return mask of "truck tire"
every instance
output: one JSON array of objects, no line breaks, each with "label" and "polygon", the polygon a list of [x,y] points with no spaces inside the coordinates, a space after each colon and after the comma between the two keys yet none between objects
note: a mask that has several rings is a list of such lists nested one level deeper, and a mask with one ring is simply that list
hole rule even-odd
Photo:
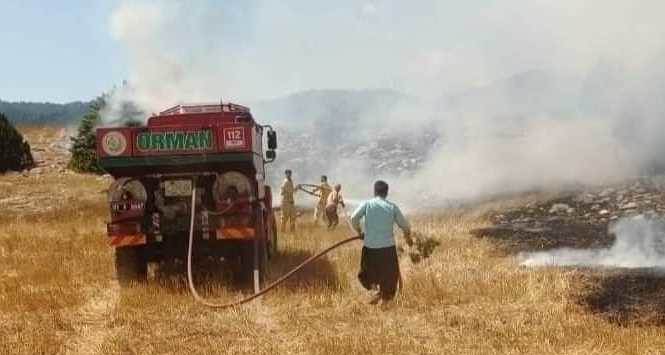
[{"label": "truck tire", "polygon": [[144,246],[128,246],[124,247],[119,247],[115,249],[115,263],[116,273],[118,281],[121,286],[128,286],[134,283],[145,281],[147,273],[147,264],[144,253]]}]

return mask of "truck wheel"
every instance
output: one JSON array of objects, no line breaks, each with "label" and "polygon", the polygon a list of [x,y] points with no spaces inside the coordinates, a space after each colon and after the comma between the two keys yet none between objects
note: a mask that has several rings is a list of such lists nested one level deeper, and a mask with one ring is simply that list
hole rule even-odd
[{"label": "truck wheel", "polygon": [[144,253],[144,246],[128,246],[126,247],[119,247],[115,249],[115,261],[116,273],[118,281],[121,286],[129,286],[133,282],[140,282],[146,280],[147,272],[147,264]]}]

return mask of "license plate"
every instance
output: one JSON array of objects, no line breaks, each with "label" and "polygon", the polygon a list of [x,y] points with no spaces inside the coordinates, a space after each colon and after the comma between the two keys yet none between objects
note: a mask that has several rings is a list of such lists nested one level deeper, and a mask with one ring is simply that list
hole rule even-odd
[{"label": "license plate", "polygon": [[164,182],[164,189],[166,197],[178,197],[191,196],[192,188],[192,180],[168,180]]}]

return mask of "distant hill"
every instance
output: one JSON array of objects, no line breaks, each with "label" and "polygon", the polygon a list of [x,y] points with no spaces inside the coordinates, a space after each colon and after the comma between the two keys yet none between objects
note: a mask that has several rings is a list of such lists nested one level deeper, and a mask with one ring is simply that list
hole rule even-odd
[{"label": "distant hill", "polygon": [[88,110],[89,102],[82,102],[80,101],[62,104],[52,103],[28,102],[11,102],[0,100],[0,112],[4,113],[13,124],[38,124],[57,125],[66,124],[78,121]]},{"label": "distant hill", "polygon": [[438,144],[438,131],[422,122],[419,99],[395,90],[383,89],[361,90],[310,90],[259,102],[249,103],[254,116],[259,122],[272,124],[279,136],[278,160],[268,176],[275,185],[281,178],[281,171],[288,168],[293,170],[299,182],[317,182],[320,174],[329,174],[332,181],[344,181],[350,184],[354,176],[385,175],[401,175],[417,169],[425,160],[431,148]]},{"label": "distant hill", "polygon": [[270,100],[261,101],[250,105],[255,117],[261,122],[270,122],[288,127],[293,130],[312,131],[318,132],[321,138],[327,141],[339,133],[344,134],[347,139],[352,133],[356,133],[360,130],[381,124],[384,118],[398,106],[415,100],[416,99],[397,91],[385,89],[365,90],[312,90],[300,92]]},{"label": "distant hill", "polygon": [[552,117],[570,117],[579,111],[579,107],[581,91],[581,78],[565,76],[544,70],[533,70],[513,75],[493,82],[485,86],[478,87],[451,95],[445,98],[446,109],[457,113],[476,114],[486,119],[507,121],[529,119],[544,115]]}]

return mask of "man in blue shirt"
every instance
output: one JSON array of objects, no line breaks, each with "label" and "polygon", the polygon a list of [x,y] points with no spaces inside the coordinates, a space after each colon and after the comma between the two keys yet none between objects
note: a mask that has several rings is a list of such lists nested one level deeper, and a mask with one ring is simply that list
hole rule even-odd
[{"label": "man in blue shirt", "polygon": [[[398,207],[386,199],[388,192],[388,183],[379,180],[375,182],[374,187],[375,198],[363,202],[354,212],[351,218],[354,229],[363,236],[363,246],[361,258],[361,267],[358,277],[363,287],[369,290],[374,290],[378,285],[379,291],[376,298],[370,303],[375,304],[381,299],[385,302],[392,300],[396,292],[398,280],[400,276],[394,237],[393,232],[393,227],[396,223],[403,232],[408,245],[412,245],[411,232],[409,224]],[[364,228],[361,228],[361,219],[364,219]]]}]

